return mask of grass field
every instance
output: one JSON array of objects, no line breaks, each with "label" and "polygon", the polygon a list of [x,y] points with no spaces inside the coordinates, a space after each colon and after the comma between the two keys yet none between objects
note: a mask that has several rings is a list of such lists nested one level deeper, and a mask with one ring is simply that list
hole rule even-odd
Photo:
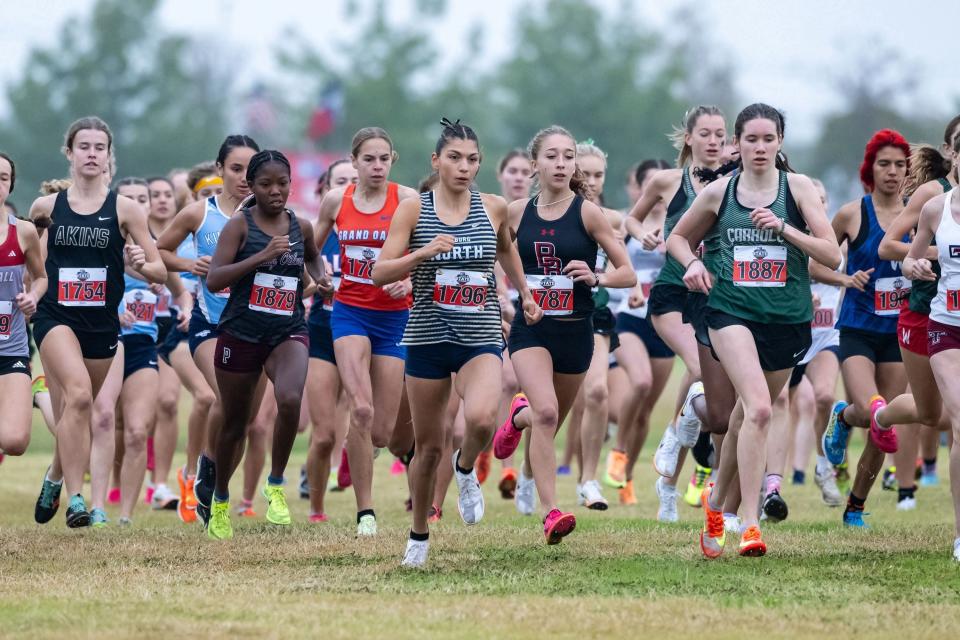
[{"label": "grass field", "polygon": [[[355,540],[353,493],[333,494],[328,501],[329,524],[307,524],[307,502],[290,498],[296,523],[282,532],[263,521],[234,521],[236,539],[221,544],[208,540],[198,526],[183,526],[172,512],[155,513],[139,506],[132,528],[71,531],[64,526],[63,512],[42,528],[32,522],[33,505],[52,445],[45,429],[38,427],[28,455],[0,466],[0,638],[84,637],[393,638],[449,637],[470,638],[702,637],[950,637],[960,629],[960,566],[951,560],[952,508],[945,476],[940,486],[918,491],[919,510],[905,514],[894,511],[895,494],[876,490],[868,503],[873,529],[849,532],[840,526],[840,511],[822,506],[816,486],[784,487],[791,510],[789,521],[763,529],[770,555],[760,559],[741,559],[734,553],[714,562],[701,559],[697,542],[701,511],[682,505],[680,524],[658,524],[649,457],[657,438],[652,437],[638,470],[638,506],[598,513],[575,507],[573,479],[560,479],[560,497],[578,516],[578,529],[559,546],[545,546],[538,518],[521,516],[488,484],[486,517],[469,530],[457,517],[455,486],[448,496],[444,519],[432,530],[429,569],[420,573],[399,569],[409,520],[403,509],[405,482],[388,474],[388,455],[378,461],[375,491],[381,535],[373,540]],[[304,460],[303,441],[294,452],[291,468]],[[946,457],[941,455],[941,476],[946,474]]]}]

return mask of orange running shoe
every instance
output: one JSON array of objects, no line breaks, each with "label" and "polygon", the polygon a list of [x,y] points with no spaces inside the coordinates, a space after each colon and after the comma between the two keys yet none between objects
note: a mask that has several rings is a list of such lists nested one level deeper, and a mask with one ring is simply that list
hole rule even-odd
[{"label": "orange running shoe", "polygon": [[438,522],[442,517],[442,508],[435,505],[432,505],[428,513],[428,523],[432,524]]},{"label": "orange running shoe", "polygon": [[755,525],[750,525],[742,534],[739,550],[739,555],[745,557],[760,557],[765,555],[766,551],[766,546],[761,537],[761,532],[759,527]]},{"label": "orange running shoe", "polygon": [[185,523],[191,523],[197,520],[196,508],[197,501],[193,491],[194,481],[194,477],[185,477],[183,468],[177,469],[177,477],[180,493],[180,497],[177,508],[178,517]]},{"label": "orange running shoe", "polygon": [[245,502],[247,501],[242,501],[240,505],[235,510],[236,515],[242,518],[256,518],[257,514],[254,510],[251,503]]},{"label": "orange running shoe", "polygon": [[482,485],[488,477],[490,470],[491,450],[484,450],[479,455],[476,461],[477,480]]},{"label": "orange running shoe", "polygon": [[634,491],[633,480],[628,480],[619,490],[619,496],[620,504],[626,506],[636,505],[638,503]]},{"label": "orange running shoe", "polygon": [[507,467],[502,470],[501,477],[498,487],[500,491],[502,498],[506,500],[512,500],[514,497],[517,484],[517,473],[513,468]]},{"label": "orange running shoe", "polygon": [[712,492],[714,484],[710,483],[707,489],[703,491],[701,498],[703,511],[705,518],[705,523],[700,535],[700,542],[701,550],[706,558],[718,558],[723,552],[725,541],[725,532],[722,509],[713,510],[709,504],[709,496]]},{"label": "orange running shoe", "polygon": [[606,472],[603,478],[603,483],[612,488],[624,488],[626,481],[626,467],[628,459],[626,453],[613,449],[608,453],[606,468]]}]

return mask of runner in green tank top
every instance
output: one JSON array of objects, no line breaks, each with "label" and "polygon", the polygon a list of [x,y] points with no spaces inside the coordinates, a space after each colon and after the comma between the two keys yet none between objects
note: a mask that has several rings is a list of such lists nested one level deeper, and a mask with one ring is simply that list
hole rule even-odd
[{"label": "runner in green tank top", "polygon": [[[712,346],[740,397],[721,454],[721,462],[715,486],[702,495],[706,523],[700,539],[702,551],[707,558],[719,557],[725,545],[722,504],[738,473],[741,496],[759,496],[773,402],[787,382],[792,369],[809,347],[812,309],[805,255],[834,270],[842,257],[815,186],[806,176],[786,174],[790,169],[780,151],[784,127],[783,115],[766,104],[753,104],[739,113],[735,127],[735,143],[740,151],[742,171],[736,178],[721,179],[705,188],[678,223],[667,242],[667,250],[687,269],[683,280],[689,288],[711,293],[707,319]],[[739,554],[754,557],[765,553],[755,508],[743,512],[744,529]],[[720,232],[719,273],[715,279],[693,250],[715,225]],[[738,448],[739,437],[747,438],[751,446]]]}]

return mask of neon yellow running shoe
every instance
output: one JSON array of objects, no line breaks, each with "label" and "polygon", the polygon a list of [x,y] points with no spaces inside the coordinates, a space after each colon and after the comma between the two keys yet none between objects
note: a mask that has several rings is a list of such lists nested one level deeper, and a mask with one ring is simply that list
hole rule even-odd
[{"label": "neon yellow running shoe", "polygon": [[41,375],[34,379],[32,385],[32,394],[36,395],[35,394],[43,392],[48,392],[45,380],[45,376]]},{"label": "neon yellow running shoe", "polygon": [[221,540],[233,539],[233,529],[230,521],[229,502],[227,501],[221,502],[214,499],[211,506],[211,515],[207,529],[208,537],[212,539]]},{"label": "neon yellow running shoe", "polygon": [[268,508],[266,514],[267,521],[273,524],[280,525],[291,525],[291,517],[285,496],[284,487],[281,485],[273,485],[266,483],[263,489],[263,494],[268,503]]},{"label": "neon yellow running shoe", "polygon": [[684,501],[689,505],[693,507],[701,507],[701,494],[711,473],[711,469],[696,464],[695,470],[691,479],[687,486],[684,496]]}]

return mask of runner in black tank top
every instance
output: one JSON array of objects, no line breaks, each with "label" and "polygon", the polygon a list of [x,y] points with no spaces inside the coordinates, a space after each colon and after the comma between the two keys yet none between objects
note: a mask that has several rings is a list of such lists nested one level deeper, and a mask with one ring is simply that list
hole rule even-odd
[{"label": "runner in black tank top", "polygon": [[31,216],[39,228],[46,228],[47,257],[46,268],[51,281],[35,317],[36,338],[49,382],[60,385],[63,410],[56,429],[58,455],[44,481],[34,517],[39,523],[50,520],[58,509],[61,484],[59,463],[71,498],[66,523],[73,527],[90,525],[90,516],[80,493],[89,458],[84,452],[91,425],[91,408],[110,367],[118,343],[119,323],[117,309],[123,294],[124,262],[150,282],[164,283],[166,271],[147,228],[146,218],[139,204],[108,191],[107,185],[112,135],[107,124],[94,116],[73,122],[65,137],[66,155],[71,164],[72,186],[63,193],[38,198],[31,207]]},{"label": "runner in black tank top", "polygon": [[[600,285],[612,288],[632,287],[637,280],[624,247],[598,205],[582,200],[582,175],[576,169],[576,143],[571,134],[561,127],[554,126],[539,132],[529,144],[541,191],[534,199],[509,204],[510,225],[516,230],[518,248],[531,293],[543,309],[544,319],[531,326],[519,314],[512,322],[509,349],[523,394],[519,394],[511,405],[510,418],[498,429],[494,442],[494,455],[503,460],[515,451],[523,428],[534,427],[518,486],[518,496],[533,475],[545,517],[544,533],[549,545],[557,543],[575,527],[574,515],[557,510],[555,491],[556,471],[554,437],[575,399],[592,356],[593,332],[589,316],[594,306],[589,288]],[[594,272],[598,245],[605,251],[615,269],[599,275]]]},{"label": "runner in black tank top", "polygon": [[253,203],[224,226],[206,280],[213,291],[230,286],[230,297],[221,318],[214,363],[225,418],[216,443],[216,483],[207,535],[217,540],[233,537],[229,516],[229,481],[235,469],[236,451],[245,438],[255,392],[263,372],[273,383],[278,407],[270,472],[264,492],[268,502],[267,521],[281,526],[291,522],[283,487],[283,475],[297,431],[308,360],[308,341],[304,316],[301,279],[306,265],[315,280],[327,282],[310,226],[285,207],[290,188],[290,164],[280,152],[267,150],[255,154],[248,165],[246,180],[253,192]]}]

